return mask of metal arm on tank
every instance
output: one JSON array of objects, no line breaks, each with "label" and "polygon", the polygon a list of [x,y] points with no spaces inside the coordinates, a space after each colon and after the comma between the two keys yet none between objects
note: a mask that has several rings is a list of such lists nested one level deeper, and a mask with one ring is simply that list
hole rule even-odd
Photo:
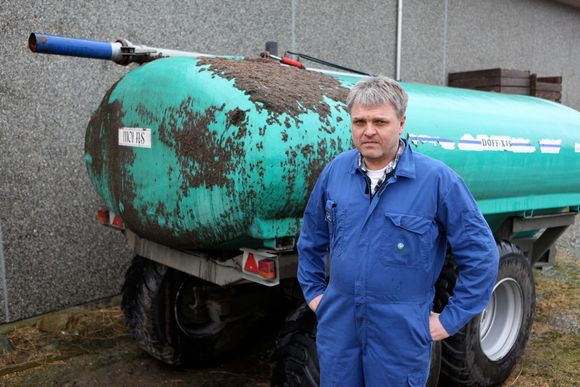
[{"label": "metal arm on tank", "polygon": [[140,45],[135,45],[128,41],[123,39],[119,39],[114,42],[110,42],[81,39],[36,33],[31,33],[28,40],[28,45],[31,51],[41,53],[71,56],[98,59],[111,60],[120,65],[127,65],[130,63],[137,63],[141,64],[165,57],[183,56],[190,57],[212,57],[213,55],[191,52],[151,47]]}]

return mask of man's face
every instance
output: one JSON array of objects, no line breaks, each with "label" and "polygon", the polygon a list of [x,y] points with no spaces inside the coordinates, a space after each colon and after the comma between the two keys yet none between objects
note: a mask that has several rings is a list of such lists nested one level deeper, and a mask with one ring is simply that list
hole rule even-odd
[{"label": "man's face", "polygon": [[359,150],[363,157],[367,167],[374,170],[383,168],[395,157],[398,147],[400,135],[403,131],[405,120],[405,116],[399,119],[394,108],[391,103],[387,102],[378,105],[367,107],[354,102],[351,111],[352,136],[355,147]]}]

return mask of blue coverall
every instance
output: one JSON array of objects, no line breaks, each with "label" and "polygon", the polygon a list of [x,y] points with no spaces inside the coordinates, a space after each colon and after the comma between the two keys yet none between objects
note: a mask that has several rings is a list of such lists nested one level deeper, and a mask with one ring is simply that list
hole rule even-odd
[{"label": "blue coverall", "polygon": [[[443,266],[448,242],[452,249],[459,273],[453,296],[440,315],[440,322],[451,336],[485,308],[497,276],[498,254],[496,244],[488,226],[461,177],[441,162],[412,151],[407,142],[394,172],[371,199],[364,172],[359,167],[360,154],[357,149],[344,152],[331,162],[321,174],[311,194],[305,213],[298,246],[299,256],[298,278],[307,302],[324,293],[316,312],[318,320],[317,343],[322,386],[423,386],[428,378],[432,340],[428,321],[434,297],[434,285]],[[329,252],[330,280],[326,285],[326,265]]]}]

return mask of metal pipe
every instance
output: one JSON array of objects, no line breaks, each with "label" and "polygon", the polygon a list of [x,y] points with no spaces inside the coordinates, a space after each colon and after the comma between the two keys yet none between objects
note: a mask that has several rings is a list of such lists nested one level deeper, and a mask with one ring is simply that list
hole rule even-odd
[{"label": "metal pipe", "polygon": [[395,74],[395,78],[398,82],[401,80],[401,62],[402,28],[403,4],[403,0],[398,0],[397,19],[396,55]]},{"label": "metal pipe", "polygon": [[126,65],[130,63],[145,63],[157,59],[176,56],[197,57],[213,57],[214,55],[152,47],[138,45],[134,45],[128,41],[121,39],[114,42],[108,42],[73,38],[50,35],[35,33],[31,33],[29,37],[28,44],[31,51],[39,53],[53,54],[98,59],[111,60],[119,64]]},{"label": "metal pipe", "polygon": [[102,41],[80,39],[41,34],[35,33],[31,33],[29,37],[28,44],[29,48],[34,52],[61,55],[110,60],[113,56],[113,48],[111,43]]},{"label": "metal pipe", "polygon": [[[86,58],[108,59],[124,65],[133,62],[142,63],[165,57],[178,56],[201,57],[216,57],[216,55],[165,49],[145,46],[135,45],[125,40],[120,39],[112,43],[100,41],[88,40],[55,36],[36,33],[32,33],[29,37],[28,43],[29,47],[33,52],[62,55],[88,57]],[[312,68],[306,70],[332,75],[354,75],[342,72]],[[243,59],[239,56],[221,56],[225,58],[238,59]],[[280,62],[281,57],[269,55]],[[96,54],[92,52],[89,48],[96,48]],[[110,53],[106,49],[106,44],[111,48]]]}]

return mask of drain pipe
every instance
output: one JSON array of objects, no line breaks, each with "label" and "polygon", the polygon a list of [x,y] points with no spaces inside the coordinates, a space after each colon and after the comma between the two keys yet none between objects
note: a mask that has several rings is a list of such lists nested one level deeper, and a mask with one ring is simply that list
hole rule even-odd
[{"label": "drain pipe", "polygon": [[4,249],[1,226],[0,224],[0,280],[2,283],[3,299],[5,316],[5,321],[9,323],[10,319],[8,305],[8,296],[7,291],[6,274],[5,270]]},{"label": "drain pipe", "polygon": [[403,0],[398,0],[397,19],[396,45],[396,53],[395,76],[395,80],[400,81],[401,79],[401,50],[402,32]]}]

